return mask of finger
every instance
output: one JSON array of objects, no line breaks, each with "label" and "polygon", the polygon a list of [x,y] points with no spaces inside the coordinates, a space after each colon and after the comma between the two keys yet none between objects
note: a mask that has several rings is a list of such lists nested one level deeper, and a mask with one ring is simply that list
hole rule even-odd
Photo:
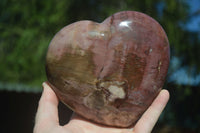
[{"label": "finger", "polygon": [[134,128],[134,132],[143,133],[150,133],[158,119],[160,115],[167,103],[169,99],[169,92],[166,90],[161,90],[161,91],[157,97],[156,98],[151,105],[143,115],[139,121],[137,123]]},{"label": "finger", "polygon": [[42,125],[44,125],[42,124],[49,125],[47,124],[52,125],[59,124],[58,115],[58,104],[59,102],[57,97],[53,90],[51,89],[49,85],[46,84],[48,83],[43,83],[43,92],[39,102],[38,110],[36,116],[36,124],[38,123]]}]

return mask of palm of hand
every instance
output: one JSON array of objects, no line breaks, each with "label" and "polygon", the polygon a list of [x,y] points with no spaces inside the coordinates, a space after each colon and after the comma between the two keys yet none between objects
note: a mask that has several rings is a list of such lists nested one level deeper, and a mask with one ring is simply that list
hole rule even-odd
[{"label": "palm of hand", "polygon": [[63,126],[60,126],[59,123],[58,115],[58,111],[57,107],[59,102],[55,94],[49,86],[45,83],[43,85],[44,90],[41,98],[39,104],[35,122],[34,133],[147,133],[151,132],[161,113],[167,103],[169,98],[169,94],[167,90],[162,90],[152,104],[138,121],[134,127],[128,128],[120,128],[108,127],[90,122],[79,116],[75,114],[72,118],[69,123]]}]

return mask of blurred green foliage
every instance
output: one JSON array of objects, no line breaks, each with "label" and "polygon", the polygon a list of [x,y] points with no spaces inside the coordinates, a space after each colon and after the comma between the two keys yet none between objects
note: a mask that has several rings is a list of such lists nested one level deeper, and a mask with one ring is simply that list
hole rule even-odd
[{"label": "blurred green foliage", "polygon": [[[46,80],[44,65],[45,65],[45,55],[49,44],[54,35],[63,27],[71,23],[81,20],[91,20],[101,22],[106,18],[112,14],[124,10],[130,10],[139,11],[148,14],[159,22],[165,30],[168,36],[171,48],[171,55],[180,58],[182,61],[180,65],[182,67],[187,66],[196,68],[196,73],[200,72],[200,46],[200,40],[199,33],[189,31],[183,27],[190,20],[189,7],[187,4],[186,0],[117,0],[45,0],[1,0],[0,3],[0,89],[14,90],[19,91],[29,91],[31,92],[40,90],[41,83]],[[165,87],[168,88],[171,93],[171,100],[169,105],[165,112],[170,111],[172,112],[167,114],[167,116],[162,118],[163,121],[185,125],[196,128],[200,122],[200,115],[197,113],[200,111],[198,103],[194,103],[198,101],[198,96],[200,95],[200,91],[198,87],[187,85],[180,85],[173,83],[166,83]],[[170,67],[169,75],[175,72],[177,70]]]},{"label": "blurred green foliage", "polygon": [[66,13],[67,5],[69,5],[67,1],[54,1],[42,0],[44,1],[34,0],[30,1],[22,0],[18,1],[14,0],[1,0],[0,5],[0,10],[1,14],[0,19],[0,37],[1,35],[0,44],[0,71],[1,75],[0,80],[1,82],[18,83],[23,83],[36,86],[40,86],[42,81],[46,80],[44,69],[45,58],[45,54],[49,43],[54,34],[62,27],[66,24],[66,20],[68,20]]}]

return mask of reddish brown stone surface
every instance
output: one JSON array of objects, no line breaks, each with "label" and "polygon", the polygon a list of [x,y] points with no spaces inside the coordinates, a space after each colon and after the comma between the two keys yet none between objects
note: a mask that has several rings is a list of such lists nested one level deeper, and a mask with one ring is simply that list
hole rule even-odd
[{"label": "reddish brown stone surface", "polygon": [[111,126],[126,127],[133,125],[150,105],[161,89],[165,80],[169,63],[169,45],[167,37],[163,29],[157,22],[147,15],[137,12],[129,11],[125,11],[114,14],[101,23],[97,23],[90,21],[80,21],[65,27],[58,32],[50,43],[46,59],[46,70],[48,80],[59,98],[63,102],[74,111],[86,118],[95,122]]}]

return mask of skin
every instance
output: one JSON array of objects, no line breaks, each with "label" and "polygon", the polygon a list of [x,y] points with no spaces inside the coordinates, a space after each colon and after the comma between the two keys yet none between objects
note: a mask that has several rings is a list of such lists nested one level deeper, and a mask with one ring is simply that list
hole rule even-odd
[{"label": "skin", "polygon": [[93,123],[84,119],[76,114],[73,115],[69,123],[63,126],[59,126],[58,109],[58,105],[59,101],[56,95],[50,86],[49,86],[45,83],[43,83],[43,87],[44,89],[40,100],[36,116],[34,129],[33,133],[149,133],[151,132],[159,117],[167,103],[169,99],[169,92],[166,90],[161,90],[159,94],[148,109],[146,111],[138,121],[134,127],[128,128],[120,128],[108,127]]}]

